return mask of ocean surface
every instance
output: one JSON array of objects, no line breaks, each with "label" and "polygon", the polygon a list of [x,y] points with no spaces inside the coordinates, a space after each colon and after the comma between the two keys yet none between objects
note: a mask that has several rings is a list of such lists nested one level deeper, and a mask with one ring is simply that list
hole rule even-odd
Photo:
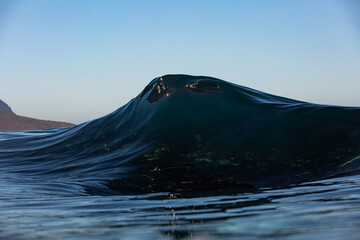
[{"label": "ocean surface", "polygon": [[56,129],[37,131],[17,131],[0,133],[0,239],[312,239],[316,238],[333,239],[359,239],[360,227],[360,108],[321,105],[298,101],[269,94],[210,77],[181,75],[168,75],[154,79],[136,98],[109,115],[68,129]]}]

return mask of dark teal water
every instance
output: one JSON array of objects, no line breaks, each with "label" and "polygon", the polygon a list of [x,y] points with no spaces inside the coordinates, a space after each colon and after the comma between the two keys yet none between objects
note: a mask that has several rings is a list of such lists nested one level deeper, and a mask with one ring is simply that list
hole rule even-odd
[{"label": "dark teal water", "polygon": [[215,238],[238,239],[309,239],[320,237],[328,239],[358,239],[360,227],[360,174],[360,109],[312,104],[275,96],[213,78],[182,75],[168,75],[153,80],[137,97],[111,114],[72,128],[22,132],[6,132],[0,134],[0,239],[189,239],[211,239]]},{"label": "dark teal water", "polygon": [[358,239],[360,228],[360,176],[352,176],[304,184],[298,186],[279,189],[262,189],[247,193],[225,192],[214,195],[210,193],[204,194],[180,194],[158,193],[135,195],[92,196],[87,194],[79,188],[79,193],[75,196],[66,193],[48,194],[51,189],[59,186],[45,184],[36,191],[30,191],[27,184],[17,184],[6,182],[1,182],[2,189],[0,199],[0,233],[1,239],[217,239],[314,239],[318,238],[327,239]]}]

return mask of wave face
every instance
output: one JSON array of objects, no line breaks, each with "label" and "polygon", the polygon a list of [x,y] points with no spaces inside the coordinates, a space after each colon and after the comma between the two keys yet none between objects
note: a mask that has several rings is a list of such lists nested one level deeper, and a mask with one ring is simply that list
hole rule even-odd
[{"label": "wave face", "polygon": [[60,185],[65,189],[71,185],[80,186],[89,193],[115,193],[172,191],[172,192],[218,190],[243,189],[294,184],[322,179],[345,174],[353,174],[360,170],[360,108],[319,105],[289,99],[272,95],[210,77],[181,75],[167,75],[155,79],[135,98],[125,105],[107,116],[67,129],[20,132],[5,132],[0,134],[0,174],[6,178],[25,182],[32,181],[36,182],[51,181]]}]

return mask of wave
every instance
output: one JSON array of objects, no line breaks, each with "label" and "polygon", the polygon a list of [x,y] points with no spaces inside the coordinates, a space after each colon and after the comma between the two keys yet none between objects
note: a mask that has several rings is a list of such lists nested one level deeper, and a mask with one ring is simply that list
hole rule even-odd
[{"label": "wave", "polygon": [[111,193],[172,191],[171,192],[239,189],[247,189],[270,186],[280,186],[318,180],[335,176],[355,173],[360,170],[360,108],[320,105],[290,99],[269,94],[210,77],[181,75],[168,75],[153,79],[139,95],[126,104],[107,116],[67,129],[19,132],[5,132],[0,134],[0,173],[10,178],[41,181],[49,180],[81,185],[90,193],[106,192]]}]

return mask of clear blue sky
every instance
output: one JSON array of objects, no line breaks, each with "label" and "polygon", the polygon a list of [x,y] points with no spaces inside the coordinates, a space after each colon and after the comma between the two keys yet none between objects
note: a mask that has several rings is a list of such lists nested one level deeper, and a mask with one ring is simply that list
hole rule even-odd
[{"label": "clear blue sky", "polygon": [[309,0],[217,1],[206,0],[188,1],[124,1],[34,0],[30,1],[0,0],[0,98],[9,104],[17,114],[44,119],[59,120],[79,123],[102,116],[113,111],[134,97],[155,77],[170,73],[179,73],[212,76],[274,94],[317,103],[360,106],[360,0]]}]

